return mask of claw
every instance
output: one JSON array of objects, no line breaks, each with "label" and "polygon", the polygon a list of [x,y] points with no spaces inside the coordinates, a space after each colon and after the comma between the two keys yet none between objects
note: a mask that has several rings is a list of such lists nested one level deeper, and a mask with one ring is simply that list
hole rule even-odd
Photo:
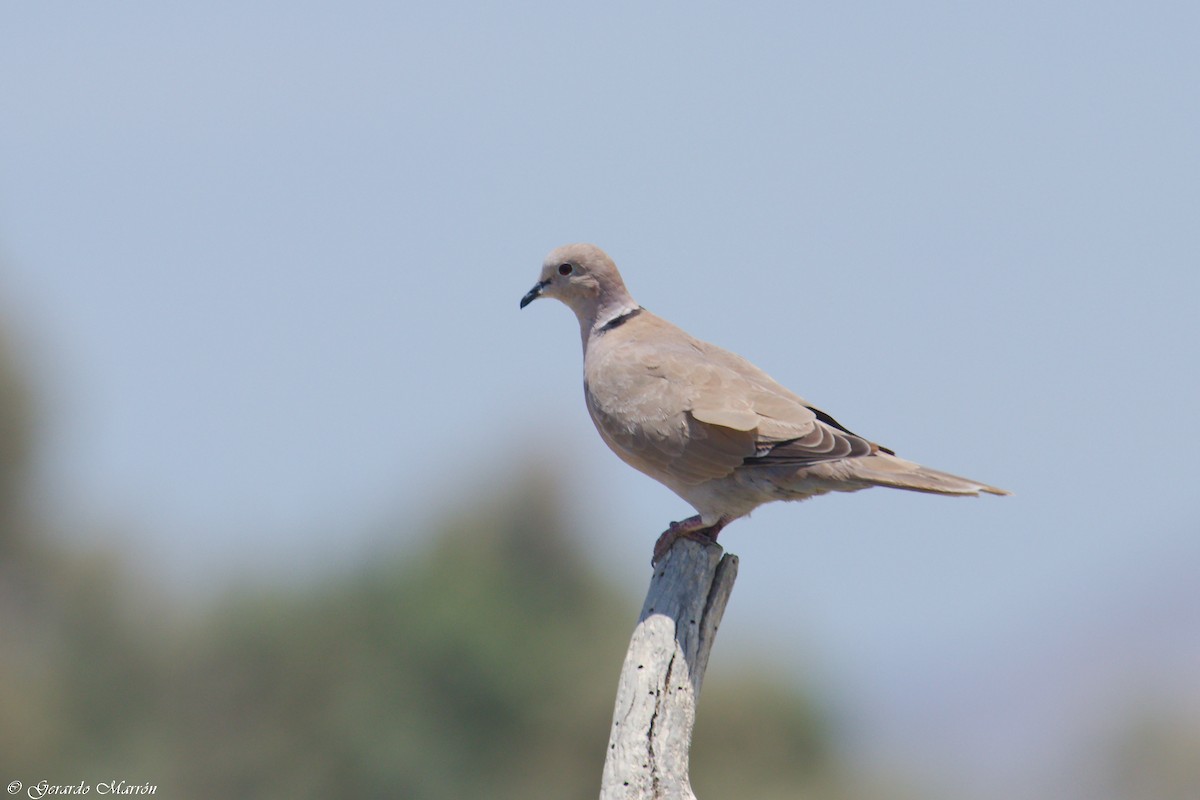
[{"label": "claw", "polygon": [[667,530],[662,533],[655,544],[651,563],[652,567],[657,566],[663,559],[677,540],[682,537],[691,539],[705,545],[715,544],[719,533],[726,523],[723,519],[712,525],[704,525],[699,514],[682,521],[671,523]]}]

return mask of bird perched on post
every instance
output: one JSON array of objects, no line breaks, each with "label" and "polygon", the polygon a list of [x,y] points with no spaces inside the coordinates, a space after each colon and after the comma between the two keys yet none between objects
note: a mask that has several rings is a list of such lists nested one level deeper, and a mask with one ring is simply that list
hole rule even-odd
[{"label": "bird perched on post", "polygon": [[554,250],[545,259],[539,280],[520,302],[521,309],[542,296],[559,299],[577,315],[583,343],[585,400],[590,416],[604,441],[624,462],[662,483],[694,507],[698,514],[681,522],[673,522],[656,543],[653,560],[658,561],[680,535],[714,542],[723,527],[768,502],[801,500],[833,491],[852,491],[879,486],[946,495],[1010,494],[1003,489],[928,468],[896,456],[892,451],[854,433],[738,355],[699,340],[639,306],[627,290],[614,262],[598,246],[572,243]]}]

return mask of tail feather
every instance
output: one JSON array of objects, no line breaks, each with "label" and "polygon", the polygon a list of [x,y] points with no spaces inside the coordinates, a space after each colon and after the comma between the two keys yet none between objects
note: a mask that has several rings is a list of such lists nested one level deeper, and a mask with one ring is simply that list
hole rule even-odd
[{"label": "tail feather", "polygon": [[961,495],[978,496],[981,492],[996,495],[1010,495],[1009,491],[948,473],[928,468],[916,463],[883,452],[868,457],[849,459],[842,463],[846,464],[854,478],[876,485],[913,491],[947,495]]}]

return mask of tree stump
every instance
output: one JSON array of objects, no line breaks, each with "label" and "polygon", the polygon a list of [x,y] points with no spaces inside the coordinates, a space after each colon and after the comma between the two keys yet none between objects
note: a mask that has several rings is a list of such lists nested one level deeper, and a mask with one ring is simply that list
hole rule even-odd
[{"label": "tree stump", "polygon": [[622,668],[602,780],[601,800],[696,800],[689,783],[689,752],[698,696],[714,639],[736,577],[738,557],[725,554],[721,546],[680,538],[657,566]]}]

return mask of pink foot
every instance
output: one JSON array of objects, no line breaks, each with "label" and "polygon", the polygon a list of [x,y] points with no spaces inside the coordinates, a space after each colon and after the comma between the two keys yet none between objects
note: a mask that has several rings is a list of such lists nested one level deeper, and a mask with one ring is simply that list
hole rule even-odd
[{"label": "pink foot", "polygon": [[704,525],[700,516],[696,515],[682,521],[672,522],[667,530],[663,532],[655,543],[652,559],[652,566],[657,565],[663,559],[674,544],[676,540],[682,537],[691,539],[703,544],[711,544],[716,542],[718,535],[726,523],[723,519],[712,525]]}]

